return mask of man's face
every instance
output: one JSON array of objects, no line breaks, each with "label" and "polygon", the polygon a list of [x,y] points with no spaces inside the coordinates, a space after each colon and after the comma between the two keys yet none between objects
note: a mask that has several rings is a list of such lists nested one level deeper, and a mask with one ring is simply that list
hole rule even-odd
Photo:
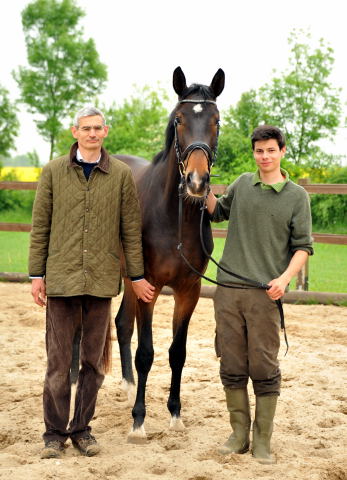
[{"label": "man's face", "polygon": [[276,140],[274,139],[268,139],[270,140],[255,141],[253,153],[255,160],[260,172],[265,173],[271,173],[275,171],[280,169],[280,162],[286,151],[286,146],[280,149]]},{"label": "man's face", "polygon": [[109,127],[103,125],[102,117],[98,115],[93,116],[88,116],[80,118],[78,127],[71,127],[71,131],[74,138],[77,139],[79,145],[82,149],[91,150],[97,150],[101,148],[104,138],[107,136]]}]

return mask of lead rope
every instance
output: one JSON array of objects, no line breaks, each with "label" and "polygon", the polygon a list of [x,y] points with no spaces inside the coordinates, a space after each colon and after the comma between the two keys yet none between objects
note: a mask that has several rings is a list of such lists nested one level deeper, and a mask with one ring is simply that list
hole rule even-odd
[{"label": "lead rope", "polygon": [[[185,179],[183,175],[181,175],[181,180],[178,188],[179,192],[179,214],[178,237],[179,242],[177,248],[182,259],[191,270],[200,277],[214,284],[227,288],[243,289],[243,287],[239,287],[222,283],[212,279],[202,274],[193,267],[182,251],[183,246],[182,239],[182,229],[183,207],[183,196]],[[203,238],[203,231],[202,233],[204,211],[207,209],[206,202],[206,198],[205,196],[203,206],[201,207],[200,230],[200,240],[203,252],[215,265],[226,273],[234,277],[252,284],[257,288],[267,290],[271,288],[270,286],[264,283],[253,280],[230,271],[221,266],[207,251]],[[286,345],[286,351],[284,357],[287,354],[289,347],[286,331],[283,308],[281,300],[279,299],[274,301],[275,302],[279,311],[280,319],[280,326],[284,333],[284,337]]]}]

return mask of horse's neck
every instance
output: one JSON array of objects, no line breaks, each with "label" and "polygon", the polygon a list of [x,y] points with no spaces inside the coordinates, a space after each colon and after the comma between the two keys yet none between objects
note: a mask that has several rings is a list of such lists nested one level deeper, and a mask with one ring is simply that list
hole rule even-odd
[{"label": "horse's neck", "polygon": [[173,204],[178,205],[178,201],[179,185],[181,178],[177,161],[176,156],[172,148],[165,162],[165,166],[163,174],[165,181],[163,196],[164,201],[169,205]]}]

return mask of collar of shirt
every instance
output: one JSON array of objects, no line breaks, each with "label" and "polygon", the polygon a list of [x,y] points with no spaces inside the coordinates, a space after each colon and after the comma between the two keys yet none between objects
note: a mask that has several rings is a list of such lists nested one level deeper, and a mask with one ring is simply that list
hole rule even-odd
[{"label": "collar of shirt", "polygon": [[284,169],[281,168],[281,172],[284,177],[285,177],[283,181],[273,184],[267,184],[265,183],[260,179],[259,170],[256,171],[253,176],[252,184],[255,185],[260,184],[261,188],[264,190],[269,190],[274,189],[277,193],[281,192],[285,185],[289,180],[289,176],[288,172]]},{"label": "collar of shirt", "polygon": [[81,162],[87,163],[91,163],[95,164],[99,163],[99,162],[101,158],[101,152],[98,158],[95,162],[85,162],[83,158],[79,149],[77,149],[76,155],[76,159]]}]

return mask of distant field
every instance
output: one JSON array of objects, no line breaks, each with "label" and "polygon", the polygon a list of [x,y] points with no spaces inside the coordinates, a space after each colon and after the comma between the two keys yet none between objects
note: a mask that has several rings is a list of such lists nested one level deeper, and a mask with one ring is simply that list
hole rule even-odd
[{"label": "distant field", "polygon": [[0,180],[2,180],[6,175],[11,174],[15,175],[16,179],[19,181],[37,181],[41,172],[42,168],[32,167],[2,167],[1,170]]}]

